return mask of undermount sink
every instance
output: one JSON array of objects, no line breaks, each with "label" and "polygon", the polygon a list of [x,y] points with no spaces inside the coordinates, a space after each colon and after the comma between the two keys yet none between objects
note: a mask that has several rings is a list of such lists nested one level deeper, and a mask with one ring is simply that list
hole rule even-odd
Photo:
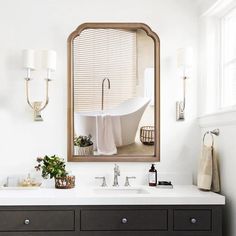
[{"label": "undermount sink", "polygon": [[118,194],[118,195],[135,194],[146,194],[150,193],[145,189],[143,188],[127,187],[103,187],[105,188],[100,188],[94,189],[94,193],[98,194],[102,194],[106,195],[106,194],[110,195],[114,195]]}]

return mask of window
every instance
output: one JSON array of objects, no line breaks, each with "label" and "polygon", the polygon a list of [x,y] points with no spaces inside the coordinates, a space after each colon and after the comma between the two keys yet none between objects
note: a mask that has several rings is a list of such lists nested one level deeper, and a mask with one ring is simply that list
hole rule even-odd
[{"label": "window", "polygon": [[236,106],[236,8],[232,10],[223,17],[222,16],[222,20],[221,39],[222,39],[221,44],[221,78],[220,82],[221,82],[220,86],[221,94],[221,107],[224,108],[232,106]]}]

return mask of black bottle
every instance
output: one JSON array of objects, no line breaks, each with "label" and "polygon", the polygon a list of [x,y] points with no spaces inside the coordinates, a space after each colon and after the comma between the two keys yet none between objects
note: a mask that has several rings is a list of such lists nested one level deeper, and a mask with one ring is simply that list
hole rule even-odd
[{"label": "black bottle", "polygon": [[151,169],[149,171],[149,177],[148,175],[149,179],[149,186],[156,186],[157,184],[157,170],[155,168],[154,164],[152,164]]}]

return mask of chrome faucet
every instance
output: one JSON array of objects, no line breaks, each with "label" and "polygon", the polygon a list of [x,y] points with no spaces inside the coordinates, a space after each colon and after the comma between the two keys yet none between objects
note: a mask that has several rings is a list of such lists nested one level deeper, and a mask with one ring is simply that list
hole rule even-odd
[{"label": "chrome faucet", "polygon": [[110,89],[110,82],[109,78],[105,77],[102,82],[102,99],[101,110],[103,110],[104,106],[104,83],[107,79],[108,83],[108,89]]},{"label": "chrome faucet", "polygon": [[120,176],[120,170],[118,165],[116,164],[115,163],[114,172],[114,181],[113,185],[114,187],[118,187],[119,186],[118,181],[118,176]]}]

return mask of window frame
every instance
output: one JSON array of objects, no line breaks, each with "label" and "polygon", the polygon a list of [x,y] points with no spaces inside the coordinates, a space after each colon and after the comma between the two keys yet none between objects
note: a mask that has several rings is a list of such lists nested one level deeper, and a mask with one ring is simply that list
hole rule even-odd
[{"label": "window frame", "polygon": [[228,101],[228,106],[227,104],[227,100],[225,96],[225,86],[227,86],[225,82],[225,79],[227,79],[225,75],[226,67],[231,65],[232,64],[236,64],[236,55],[231,59],[226,62],[226,53],[227,48],[224,46],[226,45],[225,41],[226,33],[225,31],[227,26],[226,23],[228,17],[234,13],[236,19],[236,7],[233,7],[223,15],[220,18],[220,30],[219,28],[220,34],[220,39],[219,46],[220,44],[220,49],[219,53],[220,59],[219,63],[220,63],[219,79],[218,88],[217,87],[218,92],[217,92],[219,99],[219,109],[222,110],[229,110],[236,109],[236,98],[234,102],[231,101],[232,105]]}]

